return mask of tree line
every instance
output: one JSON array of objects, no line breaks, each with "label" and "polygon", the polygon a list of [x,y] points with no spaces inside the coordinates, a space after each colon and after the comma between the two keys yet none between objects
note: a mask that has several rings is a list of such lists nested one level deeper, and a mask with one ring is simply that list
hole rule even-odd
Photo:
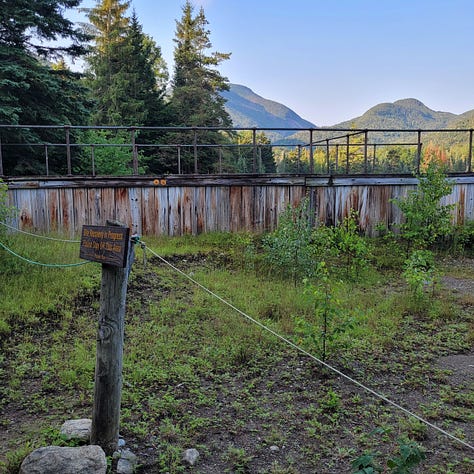
[{"label": "tree line", "polygon": [[[171,75],[162,56],[160,47],[151,36],[145,33],[129,0],[98,0],[94,7],[87,10],[88,24],[78,26],[65,16],[65,10],[79,7],[82,0],[3,0],[0,12],[0,125],[76,125],[138,127],[213,127],[228,128],[232,126],[221,92],[229,89],[229,82],[218,70],[220,64],[230,58],[230,53],[213,52],[208,23],[203,8],[195,9],[190,0],[184,2],[181,19],[176,21],[174,59],[174,68]],[[66,172],[65,148],[48,146],[46,165],[41,143],[64,143],[64,129],[32,128],[26,129],[2,129],[1,140],[4,173],[10,175],[44,174],[47,166],[57,175]],[[230,172],[249,171],[255,158],[251,147],[218,147],[222,145],[253,143],[247,133],[208,131],[199,130],[199,142],[214,145],[199,152],[199,173],[226,171]],[[92,143],[103,145],[95,150],[94,163],[97,174],[130,174],[131,152],[126,145],[131,142],[130,131],[125,129],[107,130],[71,128],[68,138],[71,143]],[[193,132],[176,129],[172,132],[144,130],[136,131],[133,139],[144,145],[139,152],[138,160],[141,173],[172,173],[177,171],[176,148],[152,146],[158,143],[193,143]],[[259,135],[259,170],[269,172],[276,170],[269,139]],[[91,152],[80,147],[72,147],[74,173],[91,174]],[[193,149],[185,146],[180,152],[181,172],[194,172]],[[84,72],[71,71],[66,62],[79,59],[85,60]],[[118,148],[105,146],[113,143],[124,145]]]}]

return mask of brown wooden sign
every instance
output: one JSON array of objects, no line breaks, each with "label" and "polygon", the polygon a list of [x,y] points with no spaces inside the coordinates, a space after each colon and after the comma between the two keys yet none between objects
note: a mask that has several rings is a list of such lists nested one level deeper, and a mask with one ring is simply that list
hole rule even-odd
[{"label": "brown wooden sign", "polygon": [[126,227],[112,226],[98,226],[84,225],[82,231],[80,250],[80,258],[93,261],[120,267],[125,267],[127,258],[130,235],[130,229]]}]

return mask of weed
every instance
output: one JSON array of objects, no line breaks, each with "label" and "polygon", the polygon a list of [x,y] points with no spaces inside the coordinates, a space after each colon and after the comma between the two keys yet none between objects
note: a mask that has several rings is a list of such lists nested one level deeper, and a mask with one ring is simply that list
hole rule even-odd
[{"label": "weed", "polygon": [[2,473],[9,474],[17,474],[20,470],[21,464],[27,455],[28,456],[35,448],[31,444],[27,442],[22,446],[12,451],[6,453],[6,461],[0,461],[0,469]]},{"label": "weed", "polygon": [[[409,474],[413,472],[413,469],[425,459],[425,454],[415,442],[404,440],[399,440],[399,454],[389,458],[386,462],[386,465],[392,474]],[[378,472],[386,472],[379,464],[375,462],[375,457],[380,457],[380,453],[367,452],[362,455],[352,462],[353,474],[374,474]]]},{"label": "weed", "polygon": [[416,302],[425,302],[425,288],[431,288],[433,292],[436,272],[433,252],[426,250],[415,250],[405,262],[403,275],[408,284],[414,298]]},{"label": "weed", "polygon": [[338,412],[341,407],[341,397],[335,392],[331,389],[329,389],[323,398],[320,399],[320,406],[323,411],[328,412]]},{"label": "weed", "polygon": [[286,209],[279,217],[279,222],[276,230],[264,237],[262,242],[265,253],[266,260],[270,266],[276,269],[284,276],[291,277],[295,286],[300,279],[312,275],[315,257],[314,250],[311,244],[313,232],[311,225],[311,220],[309,214],[309,200],[305,197],[298,206],[292,207],[289,205]]},{"label": "weed", "polygon": [[[403,455],[395,446],[394,436],[404,434],[417,441],[426,440],[430,454],[425,472],[470,472],[463,449],[448,449],[420,424],[399,418],[371,397],[335,379],[321,378],[319,367],[285,347],[276,338],[249,322],[151,257],[145,266],[134,264],[126,318],[121,429],[132,445],[140,446],[153,472],[181,473],[189,469],[181,464],[182,446],[203,444],[214,455],[201,458],[203,473],[212,461],[216,472],[269,472],[291,474],[302,472],[347,472],[354,453],[381,450],[373,460],[374,466],[390,458],[400,465]],[[276,332],[292,336],[299,330],[298,337],[321,353],[323,329],[326,337],[326,357],[332,357],[339,368],[385,393],[393,394],[411,406],[421,395],[425,406],[414,407],[461,438],[469,436],[473,401],[467,384],[453,386],[450,375],[435,368],[438,356],[470,351],[469,337],[474,334],[471,310],[472,298],[436,293],[429,311],[414,312],[410,298],[404,298],[404,286],[396,259],[374,267],[372,274],[358,282],[343,278],[330,251],[317,257],[329,267],[321,279],[310,279],[307,289],[298,278],[295,286],[282,279],[249,271],[229,250],[234,244],[232,235],[215,235],[204,238],[156,239],[184,270],[207,287]],[[98,267],[84,266],[72,272],[39,272],[21,264],[16,268],[18,280],[10,290],[1,278],[0,319],[8,324],[11,337],[2,339],[0,362],[0,427],[6,435],[1,460],[12,465],[28,439],[31,448],[46,440],[60,444],[56,431],[44,428],[44,419],[49,427],[63,421],[64,414],[87,416],[91,408],[97,302],[99,290]],[[263,467],[262,445],[286,446],[273,459],[279,462]],[[314,235],[329,235],[330,229],[322,228],[312,235],[311,246],[324,248]],[[458,278],[474,278],[466,263],[456,270]],[[374,422],[383,427],[375,439],[364,434]],[[30,248],[23,236],[12,243]],[[223,442],[234,448],[222,453]],[[25,302],[16,293],[26,289]],[[403,399],[408,390],[414,390],[413,397]],[[47,255],[59,251],[56,243]],[[383,254],[386,243],[375,252]],[[318,268],[314,259],[313,276]],[[201,253],[177,257],[194,251]],[[261,442],[251,443],[258,435]]]},{"label": "weed", "polygon": [[407,474],[411,473],[413,468],[414,468],[425,459],[426,456],[419,446],[414,442],[403,440],[399,440],[399,454],[387,460],[387,465],[391,470],[393,474]]},{"label": "weed", "polygon": [[158,452],[159,452],[157,462],[158,472],[166,472],[170,474],[178,474],[184,472],[185,468],[182,464],[182,450],[177,446],[167,443],[160,444]]},{"label": "weed", "polygon": [[249,473],[249,464],[253,457],[246,454],[245,449],[236,447],[233,445],[228,446],[228,447],[224,457],[227,463],[228,463],[232,466],[224,471],[226,472],[230,472],[234,474],[244,474]]},{"label": "weed", "polygon": [[342,310],[340,301],[335,298],[334,286],[329,277],[329,272],[325,262],[320,262],[317,268],[317,283],[313,284],[305,279],[305,290],[306,294],[310,294],[314,302],[314,311],[317,323],[313,323],[304,318],[296,318],[296,332],[304,339],[309,339],[320,351],[322,360],[325,362],[328,352],[334,350],[339,339],[342,334],[353,327],[353,319],[345,315]]},{"label": "weed", "polygon": [[367,268],[368,264],[368,257],[370,250],[367,240],[359,235],[358,218],[358,213],[351,208],[349,216],[345,217],[340,225],[336,226],[332,229],[332,235],[331,244],[336,250],[338,258],[342,258],[345,263],[345,273],[347,278],[353,279],[360,275],[363,270]]}]

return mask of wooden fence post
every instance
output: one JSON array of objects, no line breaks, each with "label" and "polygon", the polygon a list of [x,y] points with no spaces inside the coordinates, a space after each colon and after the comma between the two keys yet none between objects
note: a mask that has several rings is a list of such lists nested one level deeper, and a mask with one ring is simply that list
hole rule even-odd
[{"label": "wooden fence post", "polygon": [[[134,258],[134,246],[131,242],[128,247],[128,253],[125,266],[120,267],[102,263],[102,273],[99,322],[97,340],[94,398],[92,421],[91,444],[96,444],[102,447],[107,455],[111,455],[118,448],[122,378],[125,306],[128,278]],[[125,226],[107,221],[107,226],[114,225]]]}]

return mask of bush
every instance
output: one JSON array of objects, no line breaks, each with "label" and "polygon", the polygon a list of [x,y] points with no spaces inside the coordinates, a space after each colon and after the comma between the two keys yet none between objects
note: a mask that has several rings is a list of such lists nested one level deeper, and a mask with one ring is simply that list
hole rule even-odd
[{"label": "bush", "polygon": [[448,181],[445,173],[440,166],[433,162],[427,166],[425,173],[419,175],[419,186],[413,191],[409,192],[405,198],[396,199],[392,200],[403,212],[405,220],[400,226],[400,236],[407,242],[408,248],[427,248],[433,245],[439,238],[449,235],[452,229],[451,222],[451,215],[454,205],[441,205],[441,198],[450,194],[452,189],[452,183]]}]

